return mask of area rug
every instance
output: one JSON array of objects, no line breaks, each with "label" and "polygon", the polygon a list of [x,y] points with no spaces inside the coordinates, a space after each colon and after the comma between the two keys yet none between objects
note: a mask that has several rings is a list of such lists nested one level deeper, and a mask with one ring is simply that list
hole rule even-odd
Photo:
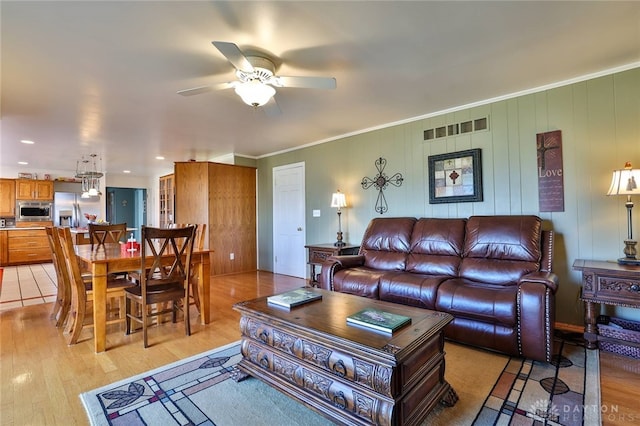
[{"label": "area rug", "polygon": [[[237,371],[235,366],[241,358],[238,341],[234,343],[80,395],[90,421],[92,425],[282,425],[327,425],[333,423],[253,377],[237,383],[233,378]],[[588,353],[595,353],[565,340],[558,345],[562,351],[551,364],[514,358],[449,342],[445,343],[446,359],[446,378],[458,394],[459,400],[454,407],[437,406],[424,421],[423,425],[498,425],[502,424],[527,425],[565,425],[582,424],[588,402],[584,400],[585,390],[599,394],[599,382],[592,388],[585,382],[588,375],[598,377],[598,364],[592,365],[587,361]]]},{"label": "area rug", "polygon": [[547,363],[518,358],[511,358],[483,405],[473,425],[515,425],[519,426],[534,425],[600,425],[600,406],[599,356],[597,350],[585,350],[582,333],[570,333],[557,331],[552,363]]}]

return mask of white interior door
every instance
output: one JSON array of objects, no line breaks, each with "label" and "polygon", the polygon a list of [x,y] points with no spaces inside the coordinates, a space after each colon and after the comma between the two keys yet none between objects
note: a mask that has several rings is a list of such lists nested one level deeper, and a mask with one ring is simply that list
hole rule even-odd
[{"label": "white interior door", "polygon": [[289,165],[276,167],[273,170],[273,252],[274,256],[273,263],[275,273],[304,278],[306,277],[306,251],[304,246],[306,242],[305,221],[305,163],[297,163]]}]

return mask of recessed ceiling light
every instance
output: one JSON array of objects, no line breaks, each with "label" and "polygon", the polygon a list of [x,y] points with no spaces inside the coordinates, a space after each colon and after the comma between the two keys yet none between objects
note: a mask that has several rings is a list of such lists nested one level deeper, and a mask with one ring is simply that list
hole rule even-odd
[{"label": "recessed ceiling light", "polygon": [[23,165],[28,165],[28,162],[23,161],[19,161],[18,164]]},{"label": "recessed ceiling light", "polygon": [[166,158],[162,156],[156,156],[156,159],[159,160],[163,160]]},{"label": "recessed ceiling light", "polygon": [[30,140],[21,140],[20,142],[24,144],[34,144],[34,142]]},{"label": "recessed ceiling light", "polygon": [[129,170],[123,170],[123,173],[127,174],[132,172]]}]

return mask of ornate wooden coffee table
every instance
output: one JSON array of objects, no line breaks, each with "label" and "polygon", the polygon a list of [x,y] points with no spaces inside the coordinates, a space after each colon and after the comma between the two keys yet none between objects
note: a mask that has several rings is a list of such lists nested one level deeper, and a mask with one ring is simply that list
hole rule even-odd
[{"label": "ornate wooden coffee table", "polygon": [[[237,365],[244,373],[258,378],[330,419],[345,424],[369,424],[396,425],[419,424],[439,402],[449,406],[454,405],[459,397],[445,379],[444,327],[454,319],[448,314],[384,302],[361,297],[318,289],[311,289],[324,297],[320,300],[289,309],[269,305],[265,297],[239,303],[233,307],[242,314],[240,325],[242,336],[241,351],[244,359]],[[368,307],[375,307],[382,310],[412,317],[412,323],[391,334],[374,331],[346,323],[346,317]]]}]

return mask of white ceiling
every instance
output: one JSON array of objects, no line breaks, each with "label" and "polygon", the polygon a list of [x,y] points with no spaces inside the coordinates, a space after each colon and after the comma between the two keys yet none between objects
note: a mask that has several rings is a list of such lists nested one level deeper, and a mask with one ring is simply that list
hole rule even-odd
[{"label": "white ceiling", "polygon": [[[0,167],[18,167],[17,161],[28,161],[28,169],[72,170],[81,154],[100,153],[107,173],[120,173],[127,168],[137,175],[151,175],[171,169],[173,161],[208,160],[231,153],[256,157],[516,92],[640,63],[640,2],[481,2],[375,2],[345,1],[337,2],[69,1],[4,1],[0,1],[1,27],[1,126]],[[284,88],[275,95],[283,114],[272,118],[242,103],[232,89],[185,97],[175,94],[178,90],[234,80],[234,69],[210,42],[214,40],[234,42],[244,49],[259,48],[283,60],[277,74],[336,77],[336,91]],[[34,145],[20,144],[21,139],[34,140]]]}]

